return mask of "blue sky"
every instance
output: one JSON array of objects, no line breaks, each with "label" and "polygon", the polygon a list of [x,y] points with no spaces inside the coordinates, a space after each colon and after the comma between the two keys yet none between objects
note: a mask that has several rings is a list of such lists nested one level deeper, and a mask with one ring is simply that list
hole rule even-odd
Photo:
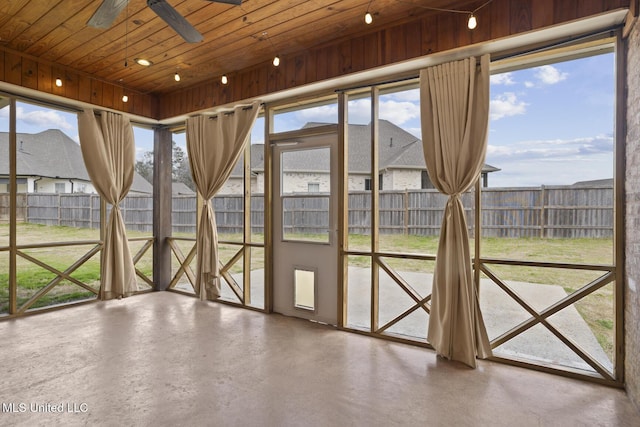
[{"label": "blue sky", "polygon": [[[578,181],[609,178],[613,177],[614,81],[614,54],[605,54],[592,57],[493,75],[491,79],[491,101],[489,138],[486,162],[502,170],[490,175],[489,186],[530,186],[571,184]],[[78,141],[77,122],[75,114],[52,110],[33,105],[18,103],[18,132],[36,133],[51,128],[59,128],[73,139]],[[389,120],[420,138],[419,91],[415,89],[380,96],[380,118]],[[278,115],[274,121],[276,131],[299,129],[308,121],[336,122],[338,107],[334,104]],[[350,101],[349,118],[351,123],[365,124],[370,121],[370,102],[368,98]],[[134,127],[138,157],[152,149],[153,136],[151,131]],[[259,119],[252,134],[252,143],[263,142],[263,120]],[[8,107],[0,111],[0,131],[8,131]],[[174,138],[184,148],[186,137],[182,133]]]},{"label": "blue sky", "polygon": [[[486,163],[502,169],[490,175],[489,185],[493,187],[555,185],[566,185],[581,181],[611,178],[613,174],[614,86],[614,54],[606,54],[597,56],[493,75],[491,79],[490,124]],[[419,102],[419,91],[415,89],[380,96],[379,118],[389,120],[416,136],[421,138]],[[337,105],[331,105],[285,114],[275,120],[276,131],[297,129],[309,121],[335,122],[337,115]],[[356,124],[367,124],[370,120],[370,100],[366,98],[352,101],[349,108],[349,122]],[[252,140],[261,141],[263,136],[255,134]]]},{"label": "blue sky", "polygon": [[614,54],[607,54],[598,56],[493,76],[491,88],[491,114],[489,140],[486,162],[503,170],[490,176],[491,186],[571,184],[578,181],[613,178],[614,86]]}]

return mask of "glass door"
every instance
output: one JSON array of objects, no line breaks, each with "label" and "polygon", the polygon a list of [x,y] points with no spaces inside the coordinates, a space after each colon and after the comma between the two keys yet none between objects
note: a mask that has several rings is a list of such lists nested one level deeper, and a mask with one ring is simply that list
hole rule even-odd
[{"label": "glass door", "polygon": [[273,294],[274,311],[285,315],[303,318],[333,325],[337,324],[338,266],[338,246],[337,223],[338,218],[337,145],[337,125],[330,125],[273,135],[271,141],[273,152],[273,240],[274,277]]}]

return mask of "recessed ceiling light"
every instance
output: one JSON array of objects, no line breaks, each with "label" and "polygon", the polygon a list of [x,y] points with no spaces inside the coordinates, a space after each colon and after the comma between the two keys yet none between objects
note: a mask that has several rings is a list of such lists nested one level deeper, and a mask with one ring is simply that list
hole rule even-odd
[{"label": "recessed ceiling light", "polygon": [[135,58],[134,61],[140,65],[145,66],[150,66],[154,64],[149,60],[142,58]]}]

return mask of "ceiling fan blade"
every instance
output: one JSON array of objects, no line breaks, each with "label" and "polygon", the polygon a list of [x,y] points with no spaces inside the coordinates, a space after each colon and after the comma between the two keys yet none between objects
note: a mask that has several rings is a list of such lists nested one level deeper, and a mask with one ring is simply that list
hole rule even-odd
[{"label": "ceiling fan blade", "polygon": [[236,5],[241,5],[242,1],[243,0],[208,0],[206,1],[221,3]]},{"label": "ceiling fan blade", "polygon": [[186,41],[190,43],[196,43],[203,40],[203,36],[181,15],[168,3],[164,0],[147,0],[147,5],[162,19],[170,26]]},{"label": "ceiling fan blade", "polygon": [[130,0],[103,0],[103,2],[95,12],[87,23],[88,26],[92,27],[105,29],[110,27],[120,13],[126,6]]}]

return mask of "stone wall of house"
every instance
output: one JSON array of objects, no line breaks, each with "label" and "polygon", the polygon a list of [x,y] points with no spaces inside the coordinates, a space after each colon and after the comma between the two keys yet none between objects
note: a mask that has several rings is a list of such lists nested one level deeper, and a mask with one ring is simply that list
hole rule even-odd
[{"label": "stone wall of house", "polygon": [[[42,177],[35,178],[31,177],[28,180],[28,187],[26,191],[30,193],[97,193],[91,182],[75,179],[71,180],[67,179],[61,179]],[[20,185],[18,190],[20,193]]]},{"label": "stone wall of house", "polygon": [[219,190],[217,194],[243,194],[243,178],[234,177],[230,177],[225,183],[221,189]]},{"label": "stone wall of house", "polygon": [[309,192],[309,184],[318,184],[318,192],[330,192],[329,183],[329,173],[285,173],[284,180],[283,191],[286,193],[305,193]]},{"label": "stone wall of house", "polygon": [[625,292],[625,376],[627,392],[634,403],[640,408],[640,72],[640,21],[635,26],[627,42],[627,87],[628,93],[626,101],[627,109],[626,158],[626,177],[625,181],[626,201],[626,226],[625,261],[626,265]]},{"label": "stone wall of house", "polygon": [[[239,195],[243,194],[243,184],[244,180],[240,177],[230,177],[225,183],[221,189],[219,190],[217,194],[234,194]],[[252,176],[251,181],[252,193],[262,193],[263,190],[258,188],[257,178],[253,177]]]},{"label": "stone wall of house", "polygon": [[408,190],[421,189],[421,171],[415,169],[411,170],[405,169],[395,169],[390,171],[391,179],[391,183],[392,187],[388,188],[385,184],[385,189],[392,190]]},{"label": "stone wall of house", "polygon": [[380,188],[381,191],[387,190],[391,190],[394,188],[393,185],[393,174],[391,171],[387,170],[383,170],[380,174],[382,177],[382,182]]},{"label": "stone wall of house", "polygon": [[370,175],[362,174],[348,174],[348,191],[365,191],[366,188],[365,183],[366,179],[370,179]]},{"label": "stone wall of house", "polygon": [[[254,193],[258,193],[263,194],[265,190],[264,189],[265,178],[264,173],[260,172],[261,173],[256,173],[255,182],[255,188],[252,189]],[[253,179],[252,177],[252,181],[253,183]]]},{"label": "stone wall of house", "polygon": [[[383,171],[383,182],[384,190],[409,190],[421,188],[421,170],[412,170],[395,169]],[[319,192],[329,192],[329,187],[328,174],[318,173],[288,173],[286,179],[288,184],[284,191],[308,193],[309,183],[315,183],[319,184]],[[218,194],[242,194],[243,188],[242,179],[237,177],[230,177]],[[371,177],[365,174],[349,174],[348,187],[348,191],[365,191],[365,180]],[[252,193],[264,193],[264,173],[258,173],[252,179]]]}]

